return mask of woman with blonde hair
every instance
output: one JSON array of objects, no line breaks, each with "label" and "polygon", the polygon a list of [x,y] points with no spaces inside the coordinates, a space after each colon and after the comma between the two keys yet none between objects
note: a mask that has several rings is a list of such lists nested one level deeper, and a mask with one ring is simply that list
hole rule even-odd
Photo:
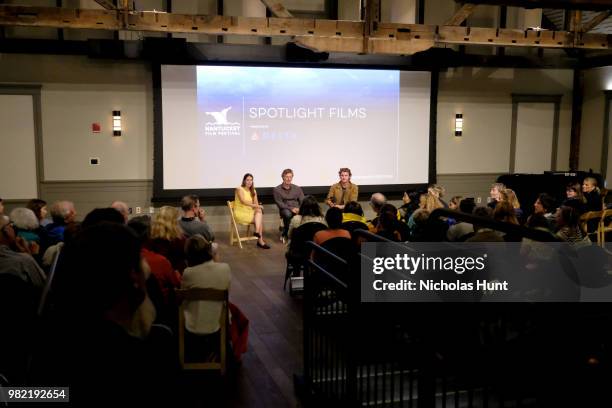
[{"label": "woman with blonde hair", "polygon": [[523,217],[523,212],[521,208],[520,203],[515,193],[512,189],[506,188],[500,192],[500,201],[506,201],[511,205],[514,210],[516,217],[521,222]]},{"label": "woman with blonde hair", "polygon": [[174,269],[182,273],[186,266],[185,260],[184,249],[185,240],[183,232],[178,222],[180,216],[179,211],[174,207],[162,206],[153,218],[151,225],[150,239],[146,247],[150,250],[166,257],[170,262]]}]

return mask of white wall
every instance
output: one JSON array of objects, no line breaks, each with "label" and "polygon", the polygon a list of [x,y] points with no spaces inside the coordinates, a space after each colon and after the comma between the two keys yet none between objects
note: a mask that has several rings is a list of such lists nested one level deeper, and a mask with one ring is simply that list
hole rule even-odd
[{"label": "white wall", "polygon": [[[437,170],[439,174],[474,173],[501,173],[509,171],[509,159],[512,118],[512,93],[522,94],[563,95],[561,102],[559,135],[557,157],[557,169],[567,169],[569,164],[569,146],[571,122],[571,96],[573,75],[571,70],[502,69],[492,68],[468,68],[451,69],[440,74],[438,101],[437,136]],[[454,137],[454,118],[456,113],[463,113],[463,137]]]},{"label": "white wall", "polygon": [[612,90],[612,67],[602,67],[584,71],[584,94],[582,118],[581,134],[580,155],[579,159],[580,165],[580,169],[585,170],[591,168],[596,172],[606,171],[606,169],[601,169],[601,153],[603,138],[604,116],[604,107],[605,103],[604,90]]},{"label": "white wall", "polygon": [[[141,62],[122,62],[103,60],[91,60],[86,57],[38,55],[2,54],[0,58],[0,83],[41,84],[41,105],[44,169],[44,181],[71,180],[132,180],[151,179],[153,174],[152,158],[153,154],[153,100],[150,68]],[[112,110],[122,111],[123,137],[112,137]],[[96,134],[91,133],[91,125],[95,122],[102,124],[102,133]],[[102,163],[98,166],[90,166],[89,157],[99,157]]]}]

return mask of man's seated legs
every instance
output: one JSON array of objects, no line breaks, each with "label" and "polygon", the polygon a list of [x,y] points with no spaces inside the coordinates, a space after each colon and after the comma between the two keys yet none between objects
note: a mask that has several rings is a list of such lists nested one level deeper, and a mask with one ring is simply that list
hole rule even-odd
[{"label": "man's seated legs", "polygon": [[287,237],[288,233],[289,225],[291,220],[294,215],[294,214],[291,210],[287,209],[281,209],[280,211],[280,215],[283,220],[284,226],[283,231],[282,233],[283,237]]}]

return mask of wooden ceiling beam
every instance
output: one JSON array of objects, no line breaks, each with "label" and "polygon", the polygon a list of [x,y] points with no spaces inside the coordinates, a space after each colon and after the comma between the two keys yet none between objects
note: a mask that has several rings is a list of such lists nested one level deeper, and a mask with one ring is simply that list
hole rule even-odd
[{"label": "wooden ceiling beam", "polygon": [[599,13],[596,15],[590,20],[584,24],[583,23],[582,30],[583,32],[587,32],[592,30],[605,20],[611,15],[611,11],[607,10]]},{"label": "wooden ceiling beam", "polygon": [[[608,0],[469,0],[470,3],[503,6],[510,6],[530,8],[544,8],[582,10],[597,10],[602,11],[612,8],[612,1]],[[463,3],[463,0],[454,0],[459,3]]]},{"label": "wooden ceiling beam", "polygon": [[95,0],[95,2],[102,6],[104,8],[108,10],[114,10],[117,8],[112,1],[108,0]]},{"label": "wooden ceiling beam", "polygon": [[472,3],[466,3],[458,10],[456,12],[450,19],[446,21],[444,25],[449,26],[458,26],[462,24],[472,13],[475,9],[476,5]]},{"label": "wooden ceiling beam", "polygon": [[364,35],[365,23],[361,21],[346,21],[292,18],[258,18],[219,16],[191,15],[168,13],[139,12],[120,10],[80,10],[60,8],[0,5],[0,25],[40,27],[191,33],[218,35],[273,36],[289,36],[303,44],[315,48],[320,51],[361,53],[410,54],[430,48],[437,44],[448,44],[561,48],[612,49],[612,36],[586,33],[576,36],[572,32],[558,31],[540,31],[469,27],[410,24],[376,23],[369,35]]},{"label": "wooden ceiling beam", "polygon": [[261,0],[264,4],[270,11],[275,17],[284,18],[292,18],[293,16],[285,6],[282,0]]}]

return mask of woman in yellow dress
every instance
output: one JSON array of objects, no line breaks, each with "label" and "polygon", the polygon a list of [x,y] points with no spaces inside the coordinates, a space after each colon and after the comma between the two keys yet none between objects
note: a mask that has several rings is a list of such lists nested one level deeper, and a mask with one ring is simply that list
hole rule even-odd
[{"label": "woman in yellow dress", "polygon": [[263,238],[263,206],[259,204],[256,191],[254,187],[253,178],[252,174],[248,173],[244,175],[242,183],[240,187],[236,188],[235,192],[234,209],[234,215],[237,222],[241,224],[255,224],[255,230],[254,234],[258,239],[257,246],[264,249],[268,249],[271,247],[266,244]]}]

